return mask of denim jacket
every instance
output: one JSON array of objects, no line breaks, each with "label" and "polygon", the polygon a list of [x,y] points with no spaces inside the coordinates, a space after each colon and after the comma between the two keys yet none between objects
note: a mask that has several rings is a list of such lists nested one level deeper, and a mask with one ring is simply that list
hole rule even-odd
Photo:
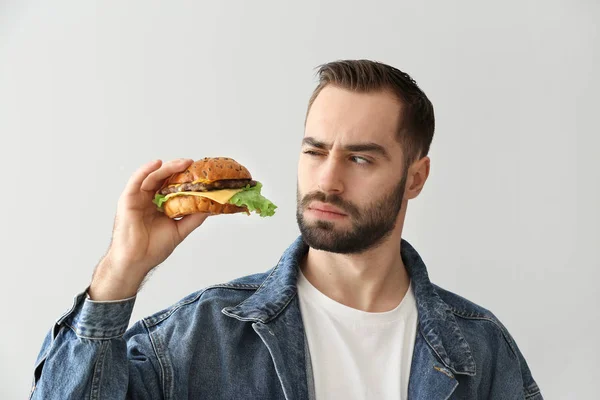
[{"label": "denim jacket", "polygon": [[[95,302],[86,298],[85,292],[76,296],[72,308],[59,318],[46,337],[36,362],[31,399],[165,399],[285,399],[290,400],[315,399],[310,354],[305,337],[296,286],[299,263],[308,250],[300,235],[284,253],[276,266],[264,273],[247,276],[224,284],[211,286],[186,297],[173,306],[137,322],[127,330],[135,298],[109,302]],[[507,330],[490,311],[431,283],[424,263],[415,249],[403,238],[401,245],[401,255],[412,281],[418,312],[418,328],[409,380],[408,396],[409,400],[428,399],[543,399],[521,352]]]}]

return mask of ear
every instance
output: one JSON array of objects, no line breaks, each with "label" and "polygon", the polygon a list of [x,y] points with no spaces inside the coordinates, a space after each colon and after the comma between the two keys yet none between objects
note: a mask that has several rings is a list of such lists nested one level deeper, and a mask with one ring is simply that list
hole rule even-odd
[{"label": "ear", "polygon": [[426,156],[413,163],[409,168],[409,172],[407,177],[407,181],[405,193],[405,199],[408,200],[415,198],[419,195],[422,190],[429,175],[430,169],[430,158]]}]

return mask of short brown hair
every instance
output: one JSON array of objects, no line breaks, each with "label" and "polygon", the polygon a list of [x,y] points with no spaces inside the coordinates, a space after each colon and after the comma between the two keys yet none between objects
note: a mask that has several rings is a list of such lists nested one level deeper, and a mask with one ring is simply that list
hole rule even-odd
[{"label": "short brown hair", "polygon": [[319,82],[309,101],[306,118],[314,101],[324,87],[331,84],[346,89],[359,92],[367,92],[389,90],[394,93],[403,104],[401,123],[398,129],[397,139],[402,146],[406,156],[405,165],[409,166],[413,162],[427,155],[434,135],[435,122],[433,105],[411,77],[407,74],[391,66],[379,62],[368,60],[341,60],[317,66],[317,73]]}]

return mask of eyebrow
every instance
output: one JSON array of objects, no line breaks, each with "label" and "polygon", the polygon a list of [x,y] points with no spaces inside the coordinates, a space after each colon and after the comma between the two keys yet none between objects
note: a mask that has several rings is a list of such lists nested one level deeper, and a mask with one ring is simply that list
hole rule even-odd
[{"label": "eyebrow", "polygon": [[[362,143],[350,144],[343,146],[343,150],[347,151],[356,152],[368,152],[375,153],[379,154],[389,160],[390,160],[390,156],[384,147],[376,143],[370,142]],[[321,149],[328,150],[332,148],[331,144],[320,141],[312,137],[305,137],[302,141],[302,145],[306,145]]]}]

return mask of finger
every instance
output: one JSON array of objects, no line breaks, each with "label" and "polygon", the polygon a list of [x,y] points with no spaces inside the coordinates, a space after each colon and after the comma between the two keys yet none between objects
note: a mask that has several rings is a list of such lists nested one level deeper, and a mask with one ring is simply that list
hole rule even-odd
[{"label": "finger", "polygon": [[129,179],[125,189],[125,193],[138,193],[144,180],[150,174],[159,168],[162,164],[162,160],[154,160],[147,163],[140,167]]},{"label": "finger", "polygon": [[181,240],[184,240],[188,235],[202,224],[210,214],[208,213],[194,213],[184,217],[180,220],[176,222],[177,229]]},{"label": "finger", "polygon": [[141,190],[146,191],[155,191],[159,189],[165,179],[169,178],[173,174],[183,171],[191,165],[194,161],[190,159],[178,159],[176,160],[172,160],[163,164],[160,168],[156,170],[151,173],[146,177],[141,185]]}]

